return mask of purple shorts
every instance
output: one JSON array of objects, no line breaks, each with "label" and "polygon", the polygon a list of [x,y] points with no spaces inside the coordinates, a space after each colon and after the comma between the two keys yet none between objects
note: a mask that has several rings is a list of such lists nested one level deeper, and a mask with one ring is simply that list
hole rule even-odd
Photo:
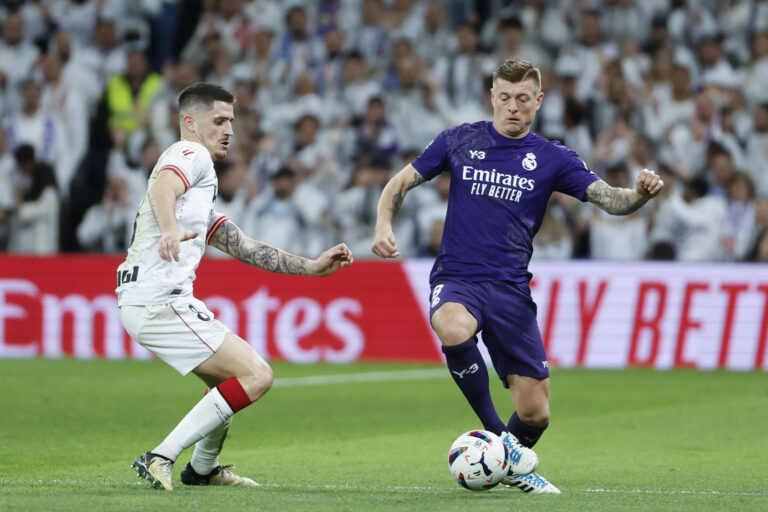
[{"label": "purple shorts", "polygon": [[529,288],[525,285],[509,282],[468,282],[452,280],[442,280],[431,283],[430,318],[438,308],[448,301],[463,304],[478,322],[478,332],[482,331],[482,338],[487,348],[496,371],[504,386],[508,387],[506,376],[512,374],[538,378],[549,378],[549,369],[542,339],[536,318],[537,308],[530,295]]}]

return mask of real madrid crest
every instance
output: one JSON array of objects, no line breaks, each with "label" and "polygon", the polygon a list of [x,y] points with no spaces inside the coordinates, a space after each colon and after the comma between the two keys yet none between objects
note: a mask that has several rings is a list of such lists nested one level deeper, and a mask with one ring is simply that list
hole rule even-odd
[{"label": "real madrid crest", "polygon": [[534,170],[537,166],[536,157],[534,153],[526,153],[525,157],[522,161],[522,166],[526,171],[530,171]]}]

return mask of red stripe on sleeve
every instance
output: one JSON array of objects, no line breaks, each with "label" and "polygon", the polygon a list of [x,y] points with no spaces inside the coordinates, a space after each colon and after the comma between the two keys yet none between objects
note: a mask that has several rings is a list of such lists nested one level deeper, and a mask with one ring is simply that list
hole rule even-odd
[{"label": "red stripe on sleeve", "polygon": [[177,174],[183,182],[185,186],[185,193],[190,187],[190,183],[185,174],[181,169],[173,165],[166,164],[158,172],[158,174],[164,170],[170,170]]},{"label": "red stripe on sleeve", "polygon": [[206,237],[206,245],[209,244],[212,237],[221,225],[228,220],[226,216],[221,216],[216,220],[212,226],[208,231]]}]

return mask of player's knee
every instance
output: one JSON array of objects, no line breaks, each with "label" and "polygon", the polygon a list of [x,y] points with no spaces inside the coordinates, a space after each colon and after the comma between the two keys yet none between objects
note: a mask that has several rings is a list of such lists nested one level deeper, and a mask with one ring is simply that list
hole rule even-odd
[{"label": "player's knee", "polygon": [[267,392],[272,386],[274,382],[274,375],[270,366],[266,363],[262,363],[254,370],[252,374],[247,377],[240,379],[246,392],[251,400],[255,401]]},{"label": "player's knee", "polygon": [[546,427],[549,423],[549,412],[548,407],[539,407],[537,408],[533,408],[526,410],[522,410],[518,409],[517,413],[521,421],[529,425],[540,427]]},{"label": "player's knee", "polygon": [[436,322],[433,326],[440,339],[444,345],[452,346],[457,345],[466,341],[474,335],[473,328],[459,321],[451,320],[446,321]]}]

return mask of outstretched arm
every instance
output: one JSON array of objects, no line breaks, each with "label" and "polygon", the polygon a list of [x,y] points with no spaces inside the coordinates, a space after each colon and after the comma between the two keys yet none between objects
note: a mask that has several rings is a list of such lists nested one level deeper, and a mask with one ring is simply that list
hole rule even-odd
[{"label": "outstretched arm", "polygon": [[408,164],[388,182],[383,190],[378,203],[377,212],[377,219],[375,231],[375,238],[372,247],[374,254],[383,258],[393,258],[399,256],[392,228],[392,221],[400,209],[404,198],[408,191],[426,181],[413,165]]},{"label": "outstretched arm", "polygon": [[269,245],[247,237],[239,227],[230,221],[225,221],[214,233],[209,243],[213,246],[249,265],[276,273],[322,277],[332,274],[340,268],[349,267],[353,261],[352,253],[345,244],[339,244],[325,251],[315,260],[309,259],[291,254]]},{"label": "outstretched arm", "polygon": [[647,169],[643,169],[636,180],[635,189],[629,189],[612,187],[600,179],[593,183],[587,188],[586,195],[587,200],[612,215],[627,215],[636,211],[649,200],[657,195],[663,187],[663,182],[655,172]]}]

